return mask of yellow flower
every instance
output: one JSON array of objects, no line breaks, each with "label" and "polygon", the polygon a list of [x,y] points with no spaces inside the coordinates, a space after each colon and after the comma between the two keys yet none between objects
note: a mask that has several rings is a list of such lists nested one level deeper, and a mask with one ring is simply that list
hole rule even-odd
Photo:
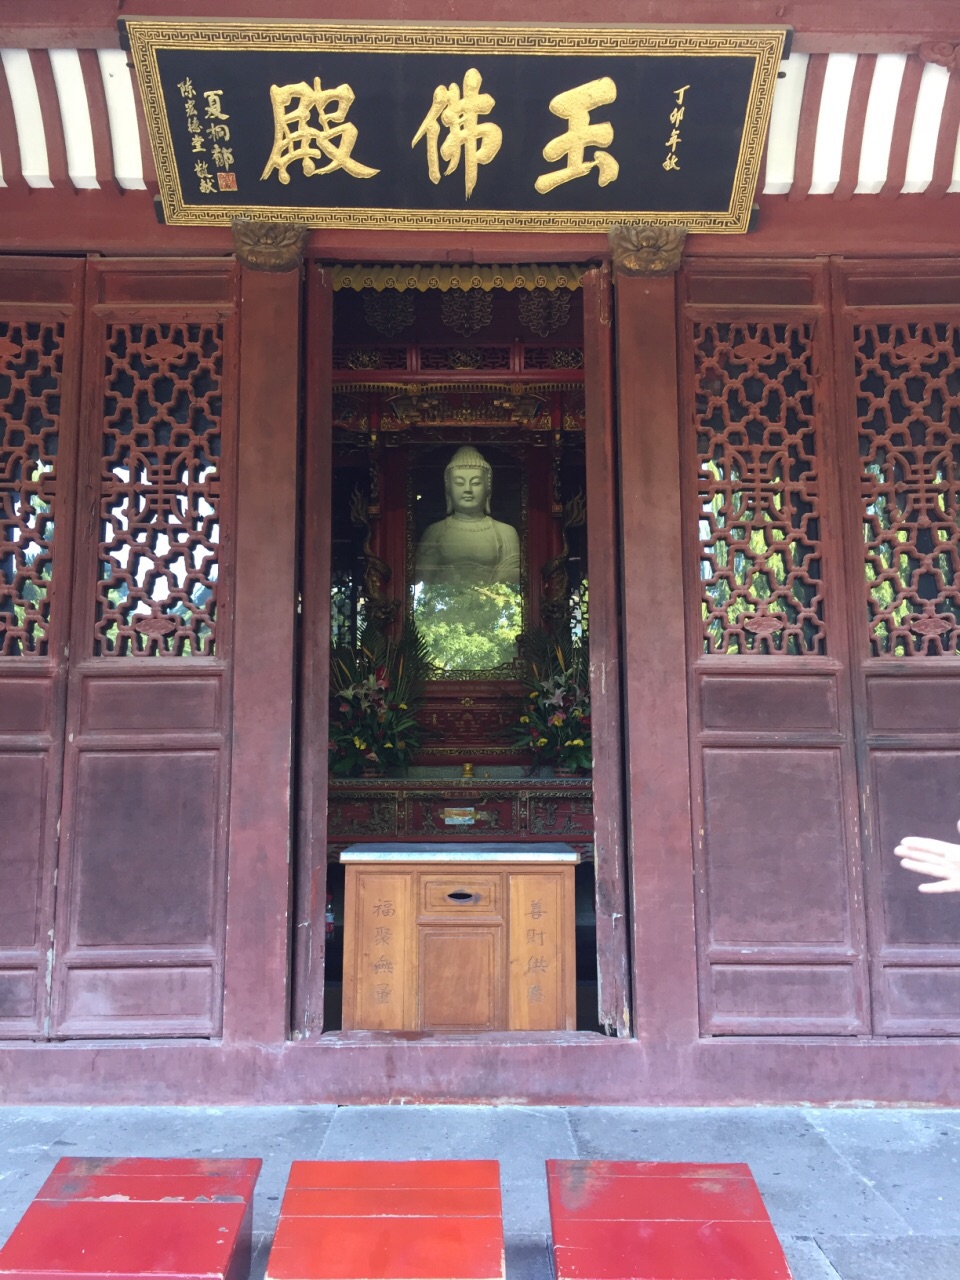
[{"label": "yellow flower", "polygon": [[523,724],[529,723],[530,717],[524,715],[519,717],[519,722]]},{"label": "yellow flower", "polygon": [[392,742],[387,741],[383,745],[385,749],[388,749],[393,747],[393,746]]},{"label": "yellow flower", "polygon": [[537,691],[532,691],[528,696],[530,700],[535,700],[539,696]]},{"label": "yellow flower", "polygon": [[548,740],[544,737],[537,738],[537,745],[541,747],[547,745]]},{"label": "yellow flower", "polygon": [[361,740],[358,736],[354,736],[353,741],[355,747],[359,750],[365,750],[367,745],[365,741]]},{"label": "yellow flower", "polygon": [[571,740],[569,745],[576,747],[581,747],[585,745],[583,739],[579,738],[575,738]]},{"label": "yellow flower", "polygon": [[404,710],[408,709],[407,704],[403,703],[398,704],[398,709]]}]

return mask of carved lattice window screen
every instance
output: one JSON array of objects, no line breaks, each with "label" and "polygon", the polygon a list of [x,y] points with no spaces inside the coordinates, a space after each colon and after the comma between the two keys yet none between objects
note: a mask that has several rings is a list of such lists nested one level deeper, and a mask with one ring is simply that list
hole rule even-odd
[{"label": "carved lattice window screen", "polygon": [[820,497],[815,419],[813,331],[809,323],[695,323],[694,327],[701,601],[703,651],[707,653],[823,654],[825,647],[821,572]]},{"label": "carved lattice window screen", "polygon": [[960,326],[946,323],[858,325],[854,335],[858,404],[864,568],[871,654],[900,657],[921,654],[952,654],[960,651]]},{"label": "carved lattice window screen", "polygon": [[0,322],[0,656],[47,656],[53,562],[53,548],[64,325],[41,322]]},{"label": "carved lattice window screen", "polygon": [[215,655],[220,493],[220,436],[223,335],[219,323],[111,324],[107,333],[101,485],[101,533],[95,651],[99,655]]}]

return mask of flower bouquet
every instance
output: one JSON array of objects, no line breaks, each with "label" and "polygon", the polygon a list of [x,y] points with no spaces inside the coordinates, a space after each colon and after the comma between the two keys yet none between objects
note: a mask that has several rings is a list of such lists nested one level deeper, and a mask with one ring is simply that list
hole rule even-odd
[{"label": "flower bouquet", "polygon": [[420,743],[421,731],[416,721],[422,700],[423,684],[429,664],[422,639],[413,624],[408,624],[396,641],[369,623],[360,630],[356,645],[336,645],[331,652],[329,751],[331,771],[337,775],[353,775],[364,772],[381,773],[389,768],[405,765]]},{"label": "flower bouquet", "polygon": [[585,643],[576,644],[567,637],[556,637],[537,631],[527,644],[527,694],[521,707],[516,730],[515,745],[530,750],[536,764],[551,764],[567,773],[589,770],[592,765],[588,649]]}]

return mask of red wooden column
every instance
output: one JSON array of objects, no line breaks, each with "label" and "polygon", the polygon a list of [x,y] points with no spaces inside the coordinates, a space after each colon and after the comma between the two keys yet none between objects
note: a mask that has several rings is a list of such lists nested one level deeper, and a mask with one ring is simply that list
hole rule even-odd
[{"label": "red wooden column", "polygon": [[633,955],[635,1015],[634,1032],[642,1042],[676,1047],[694,1042],[698,1035],[681,536],[676,328],[674,276],[650,277],[617,272],[615,278],[622,534],[625,727],[628,784],[627,809],[634,910]]},{"label": "red wooden column", "polygon": [[584,356],[585,372],[588,536],[591,634],[591,695],[593,724],[604,729],[593,734],[594,831],[599,1000],[597,1017],[610,1034],[630,1035],[631,1029],[625,836],[623,825],[623,792],[621,662],[618,580],[618,515],[613,377],[612,290],[609,264],[584,274]]},{"label": "red wooden column", "polygon": [[224,1028],[225,1038],[276,1044],[285,1038],[288,1020],[288,970],[296,568],[297,470],[301,274],[299,268],[274,274],[244,267],[241,274],[238,501],[237,514],[233,762],[231,782]]}]

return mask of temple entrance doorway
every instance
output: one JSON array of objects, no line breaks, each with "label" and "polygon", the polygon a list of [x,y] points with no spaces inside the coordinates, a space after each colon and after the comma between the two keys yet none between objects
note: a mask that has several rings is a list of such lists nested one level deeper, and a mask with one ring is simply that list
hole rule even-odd
[{"label": "temple entrance doorway", "polygon": [[[621,912],[611,909],[611,884],[621,891],[619,713],[606,680],[598,698],[595,673],[618,647],[608,412],[609,361],[590,357],[602,344],[586,335],[584,312],[599,301],[599,271],[541,266],[528,268],[330,269],[312,284],[306,330],[330,353],[326,380],[308,353],[303,545],[300,852],[293,1030],[305,1036],[361,1030],[478,1033],[482,1031],[626,1032],[622,1021],[602,1006],[627,969]],[[597,755],[618,766],[604,771],[605,819],[597,827]],[[357,859],[399,859],[399,864],[352,867]]]}]

